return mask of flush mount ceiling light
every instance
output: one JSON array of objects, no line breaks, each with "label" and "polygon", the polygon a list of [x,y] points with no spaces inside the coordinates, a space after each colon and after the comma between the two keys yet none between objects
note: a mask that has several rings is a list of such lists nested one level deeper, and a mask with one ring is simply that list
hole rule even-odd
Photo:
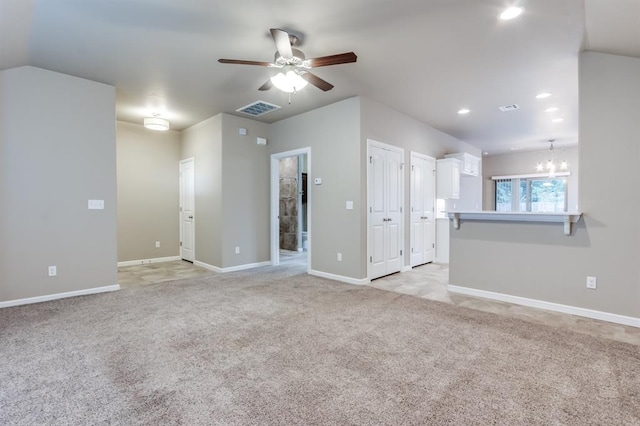
[{"label": "flush mount ceiling light", "polygon": [[170,129],[170,121],[159,117],[155,113],[153,117],[148,117],[144,118],[144,127],[151,130],[162,131],[166,131]]},{"label": "flush mount ceiling light", "polygon": [[463,108],[458,111],[458,114],[463,115],[470,113],[470,109],[464,108]]},{"label": "flush mount ceiling light", "polygon": [[519,7],[513,6],[504,10],[498,17],[502,20],[510,20],[515,18],[519,16],[524,12],[524,7]]},{"label": "flush mount ceiling light", "polygon": [[308,83],[298,72],[295,66],[289,65],[284,65],[282,70],[270,79],[274,86],[282,91],[289,93],[295,93],[305,87]]},{"label": "flush mount ceiling light", "polygon": [[548,92],[543,92],[536,95],[537,100],[538,99],[542,99],[550,97],[552,94]]},{"label": "flush mount ceiling light", "polygon": [[547,108],[544,112],[548,112],[546,113],[558,111],[559,108],[555,107],[549,107],[551,108]]}]

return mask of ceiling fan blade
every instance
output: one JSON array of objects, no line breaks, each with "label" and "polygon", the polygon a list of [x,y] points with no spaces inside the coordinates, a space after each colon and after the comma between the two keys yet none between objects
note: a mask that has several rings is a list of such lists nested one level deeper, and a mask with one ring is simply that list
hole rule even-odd
[{"label": "ceiling fan blade", "polygon": [[270,79],[266,81],[258,90],[263,91],[270,90],[273,86],[273,84]]},{"label": "ceiling fan blade", "polygon": [[311,67],[314,68],[333,65],[356,62],[358,58],[354,52],[345,53],[327,56],[315,58],[309,60]]},{"label": "ceiling fan blade", "polygon": [[263,66],[269,66],[272,64],[268,62],[252,61],[244,60],[224,59],[220,59],[217,61],[221,63],[232,64],[250,65]]},{"label": "ceiling fan blade", "polygon": [[277,50],[281,57],[286,58],[292,58],[293,54],[291,45],[289,35],[286,31],[279,29],[275,29],[273,27],[270,31],[275,43]]},{"label": "ceiling fan blade", "polygon": [[306,72],[302,74],[301,73],[301,77],[313,85],[324,91],[331,90],[334,86],[326,81],[315,75],[309,72]]}]

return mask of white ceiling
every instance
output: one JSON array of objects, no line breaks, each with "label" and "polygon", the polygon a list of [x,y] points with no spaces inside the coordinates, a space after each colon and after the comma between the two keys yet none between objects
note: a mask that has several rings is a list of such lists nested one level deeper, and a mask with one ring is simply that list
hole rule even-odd
[{"label": "white ceiling", "polygon": [[[27,64],[114,85],[117,89],[117,116],[121,120],[139,123],[155,109],[171,120],[173,129],[182,129],[221,112],[233,113],[239,108],[259,99],[283,106],[260,119],[272,122],[356,95],[369,97],[491,153],[506,152],[514,148],[547,149],[546,139],[555,138],[558,146],[577,144],[578,119],[578,53],[583,48],[640,57],[640,0],[233,0],[0,0],[0,70]],[[266,93],[257,90],[270,76],[269,68],[221,64],[216,59],[225,58],[272,61],[275,48],[268,29],[273,27],[296,31],[305,35],[301,48],[309,58],[351,51],[358,55],[357,63],[315,69],[316,74],[336,86],[327,93],[310,86],[295,95],[289,105],[287,95],[274,89]],[[496,15],[514,1],[526,7],[524,15],[512,21],[499,21]],[[521,109],[503,114],[498,106],[516,103]],[[539,91],[552,91],[553,96],[542,101],[534,98]],[[464,117],[455,112],[465,106],[472,112]],[[548,106],[559,107],[558,113],[544,113]],[[565,118],[561,123],[550,123],[553,117]]]}]

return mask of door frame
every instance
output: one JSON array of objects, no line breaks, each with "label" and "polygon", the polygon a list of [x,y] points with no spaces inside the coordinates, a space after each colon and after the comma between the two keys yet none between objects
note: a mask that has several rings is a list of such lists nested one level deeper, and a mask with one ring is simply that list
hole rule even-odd
[{"label": "door frame", "polygon": [[191,162],[193,167],[193,189],[194,189],[193,193],[194,197],[193,202],[194,217],[192,221],[192,235],[193,251],[192,249],[193,257],[194,264],[196,260],[196,252],[195,229],[196,225],[195,204],[195,157],[190,157],[179,161],[179,204],[178,208],[179,216],[178,214],[179,224],[179,254],[181,259],[183,259],[182,250],[182,244],[180,244],[183,240],[182,217],[182,178],[182,165]]},{"label": "door frame", "polygon": [[[307,177],[312,176],[311,147],[306,147],[283,152],[271,154],[271,170],[270,189],[271,196],[270,211],[270,236],[271,258],[271,265],[280,265],[279,246],[279,160],[290,157],[298,157],[305,154],[307,155]],[[307,240],[308,244],[307,259],[307,272],[312,271],[311,256],[313,246],[312,241],[312,196],[313,192],[308,184],[307,193]]]},{"label": "door frame", "polygon": [[370,261],[372,254],[372,239],[370,238],[371,214],[370,208],[371,206],[371,189],[370,180],[371,180],[369,163],[370,149],[373,146],[398,153],[401,153],[403,161],[402,164],[402,180],[401,201],[400,232],[400,247],[402,247],[402,261],[401,272],[406,266],[406,256],[407,256],[405,244],[405,221],[406,211],[405,207],[406,171],[404,166],[405,156],[405,150],[400,147],[388,144],[372,139],[367,138],[367,147],[365,160],[366,170],[366,194],[367,198],[366,205],[366,242],[367,250],[366,254],[367,274],[367,279],[371,282],[372,265]]},{"label": "door frame", "polygon": [[[434,254],[434,258],[432,262],[435,262],[436,242],[435,233],[436,235],[436,219],[435,215],[436,201],[436,177],[435,175],[436,159],[433,157],[419,153],[415,151],[410,151],[410,174],[414,165],[414,158],[417,158],[428,161],[432,161],[434,166],[433,185],[433,216],[432,220],[433,226],[434,248],[433,246]],[[409,217],[409,226],[412,226],[411,217],[413,212],[412,212],[411,208],[414,204],[413,178],[409,178],[409,185],[410,186],[409,193],[410,198]],[[410,246],[409,244],[410,250],[414,246],[412,238],[413,233],[409,231]],[[411,252],[409,252],[409,266],[413,267],[424,263],[413,265],[411,259]]]}]

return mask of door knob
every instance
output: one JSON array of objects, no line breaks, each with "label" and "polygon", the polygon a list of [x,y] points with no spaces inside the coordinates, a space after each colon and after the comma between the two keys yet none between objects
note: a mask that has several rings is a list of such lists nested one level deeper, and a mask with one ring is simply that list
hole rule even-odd
[{"label": "door knob", "polygon": [[193,216],[188,216],[189,219],[193,219]]}]

